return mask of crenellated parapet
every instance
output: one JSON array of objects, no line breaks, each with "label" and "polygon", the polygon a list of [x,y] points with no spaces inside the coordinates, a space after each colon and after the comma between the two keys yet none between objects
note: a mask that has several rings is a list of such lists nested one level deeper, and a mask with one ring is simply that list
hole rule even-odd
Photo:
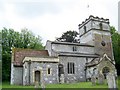
[{"label": "crenellated parapet", "polygon": [[88,18],[80,24],[78,25],[79,27],[79,29],[89,22],[90,21],[96,21],[103,22],[109,24],[109,19],[106,19],[102,17],[100,19],[98,16],[94,17],[93,15],[90,15],[89,18]]}]

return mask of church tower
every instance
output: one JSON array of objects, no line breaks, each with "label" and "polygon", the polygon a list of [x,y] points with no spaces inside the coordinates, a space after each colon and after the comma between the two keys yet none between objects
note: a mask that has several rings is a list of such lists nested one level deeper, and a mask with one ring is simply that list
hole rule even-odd
[{"label": "church tower", "polygon": [[94,50],[95,54],[100,55],[101,58],[104,54],[107,54],[108,57],[112,59],[110,60],[114,60],[112,47],[112,43],[110,31],[109,19],[99,18],[100,17],[95,17],[91,15],[92,16],[88,16],[90,17],[84,21],[86,22],[81,22],[83,23],[78,25],[79,27],[80,43],[85,43],[89,45],[93,45],[95,47]]}]

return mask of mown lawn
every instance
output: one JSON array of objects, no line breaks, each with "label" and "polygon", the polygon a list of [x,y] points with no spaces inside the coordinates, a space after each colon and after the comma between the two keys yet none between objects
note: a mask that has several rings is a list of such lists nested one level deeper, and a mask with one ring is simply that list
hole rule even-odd
[{"label": "mown lawn", "polygon": [[[46,86],[44,87],[49,88],[107,88],[107,85],[106,84],[102,85],[98,85],[98,84],[94,86],[90,83],[92,82],[81,82],[79,83],[65,84],[46,84]],[[24,86],[14,85],[10,85],[9,82],[3,82],[2,87],[3,88],[34,88],[34,86]]]},{"label": "mown lawn", "polygon": [[[91,83],[92,82],[81,82],[79,83],[65,84],[46,84],[45,87],[48,88],[108,88],[107,84],[101,85],[96,84],[96,85],[93,86]],[[34,88],[34,86],[24,86],[14,85],[10,85],[9,82],[3,82],[2,84],[2,88]],[[117,82],[120,89],[120,76],[118,81]]]}]

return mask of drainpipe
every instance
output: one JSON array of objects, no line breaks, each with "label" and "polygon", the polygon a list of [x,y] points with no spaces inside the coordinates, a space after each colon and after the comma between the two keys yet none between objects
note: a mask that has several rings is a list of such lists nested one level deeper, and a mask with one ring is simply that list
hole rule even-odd
[{"label": "drainpipe", "polygon": [[31,61],[30,59],[28,63],[29,67],[29,76],[28,74],[29,78],[29,86],[30,84],[30,69],[31,65]]},{"label": "drainpipe", "polygon": [[87,82],[87,75],[86,77],[87,73],[87,68],[86,65],[84,70],[85,72],[85,79]]},{"label": "drainpipe", "polygon": [[85,74],[85,78],[87,83],[87,66],[86,66],[88,62],[88,58],[86,58],[85,69],[84,68]]}]

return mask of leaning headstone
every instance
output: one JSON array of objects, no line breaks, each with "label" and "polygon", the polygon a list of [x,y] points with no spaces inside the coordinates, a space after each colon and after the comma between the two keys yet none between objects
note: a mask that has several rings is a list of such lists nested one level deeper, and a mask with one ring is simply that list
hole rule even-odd
[{"label": "leaning headstone", "polygon": [[42,90],[45,90],[45,84],[44,79],[42,83],[41,81],[41,86]]},{"label": "leaning headstone", "polygon": [[37,89],[40,88],[39,83],[37,80],[35,83],[35,90],[39,90]]},{"label": "leaning headstone", "polygon": [[104,75],[103,74],[99,74],[98,77],[98,83],[100,84],[104,84]]},{"label": "leaning headstone", "polygon": [[113,73],[108,73],[107,78],[108,88],[113,89],[117,89],[117,86],[115,76]]},{"label": "leaning headstone", "polygon": [[64,74],[61,74],[60,79],[60,83],[64,83]]},{"label": "leaning headstone", "polygon": [[91,78],[92,85],[96,85],[96,78],[97,77],[93,76]]}]

